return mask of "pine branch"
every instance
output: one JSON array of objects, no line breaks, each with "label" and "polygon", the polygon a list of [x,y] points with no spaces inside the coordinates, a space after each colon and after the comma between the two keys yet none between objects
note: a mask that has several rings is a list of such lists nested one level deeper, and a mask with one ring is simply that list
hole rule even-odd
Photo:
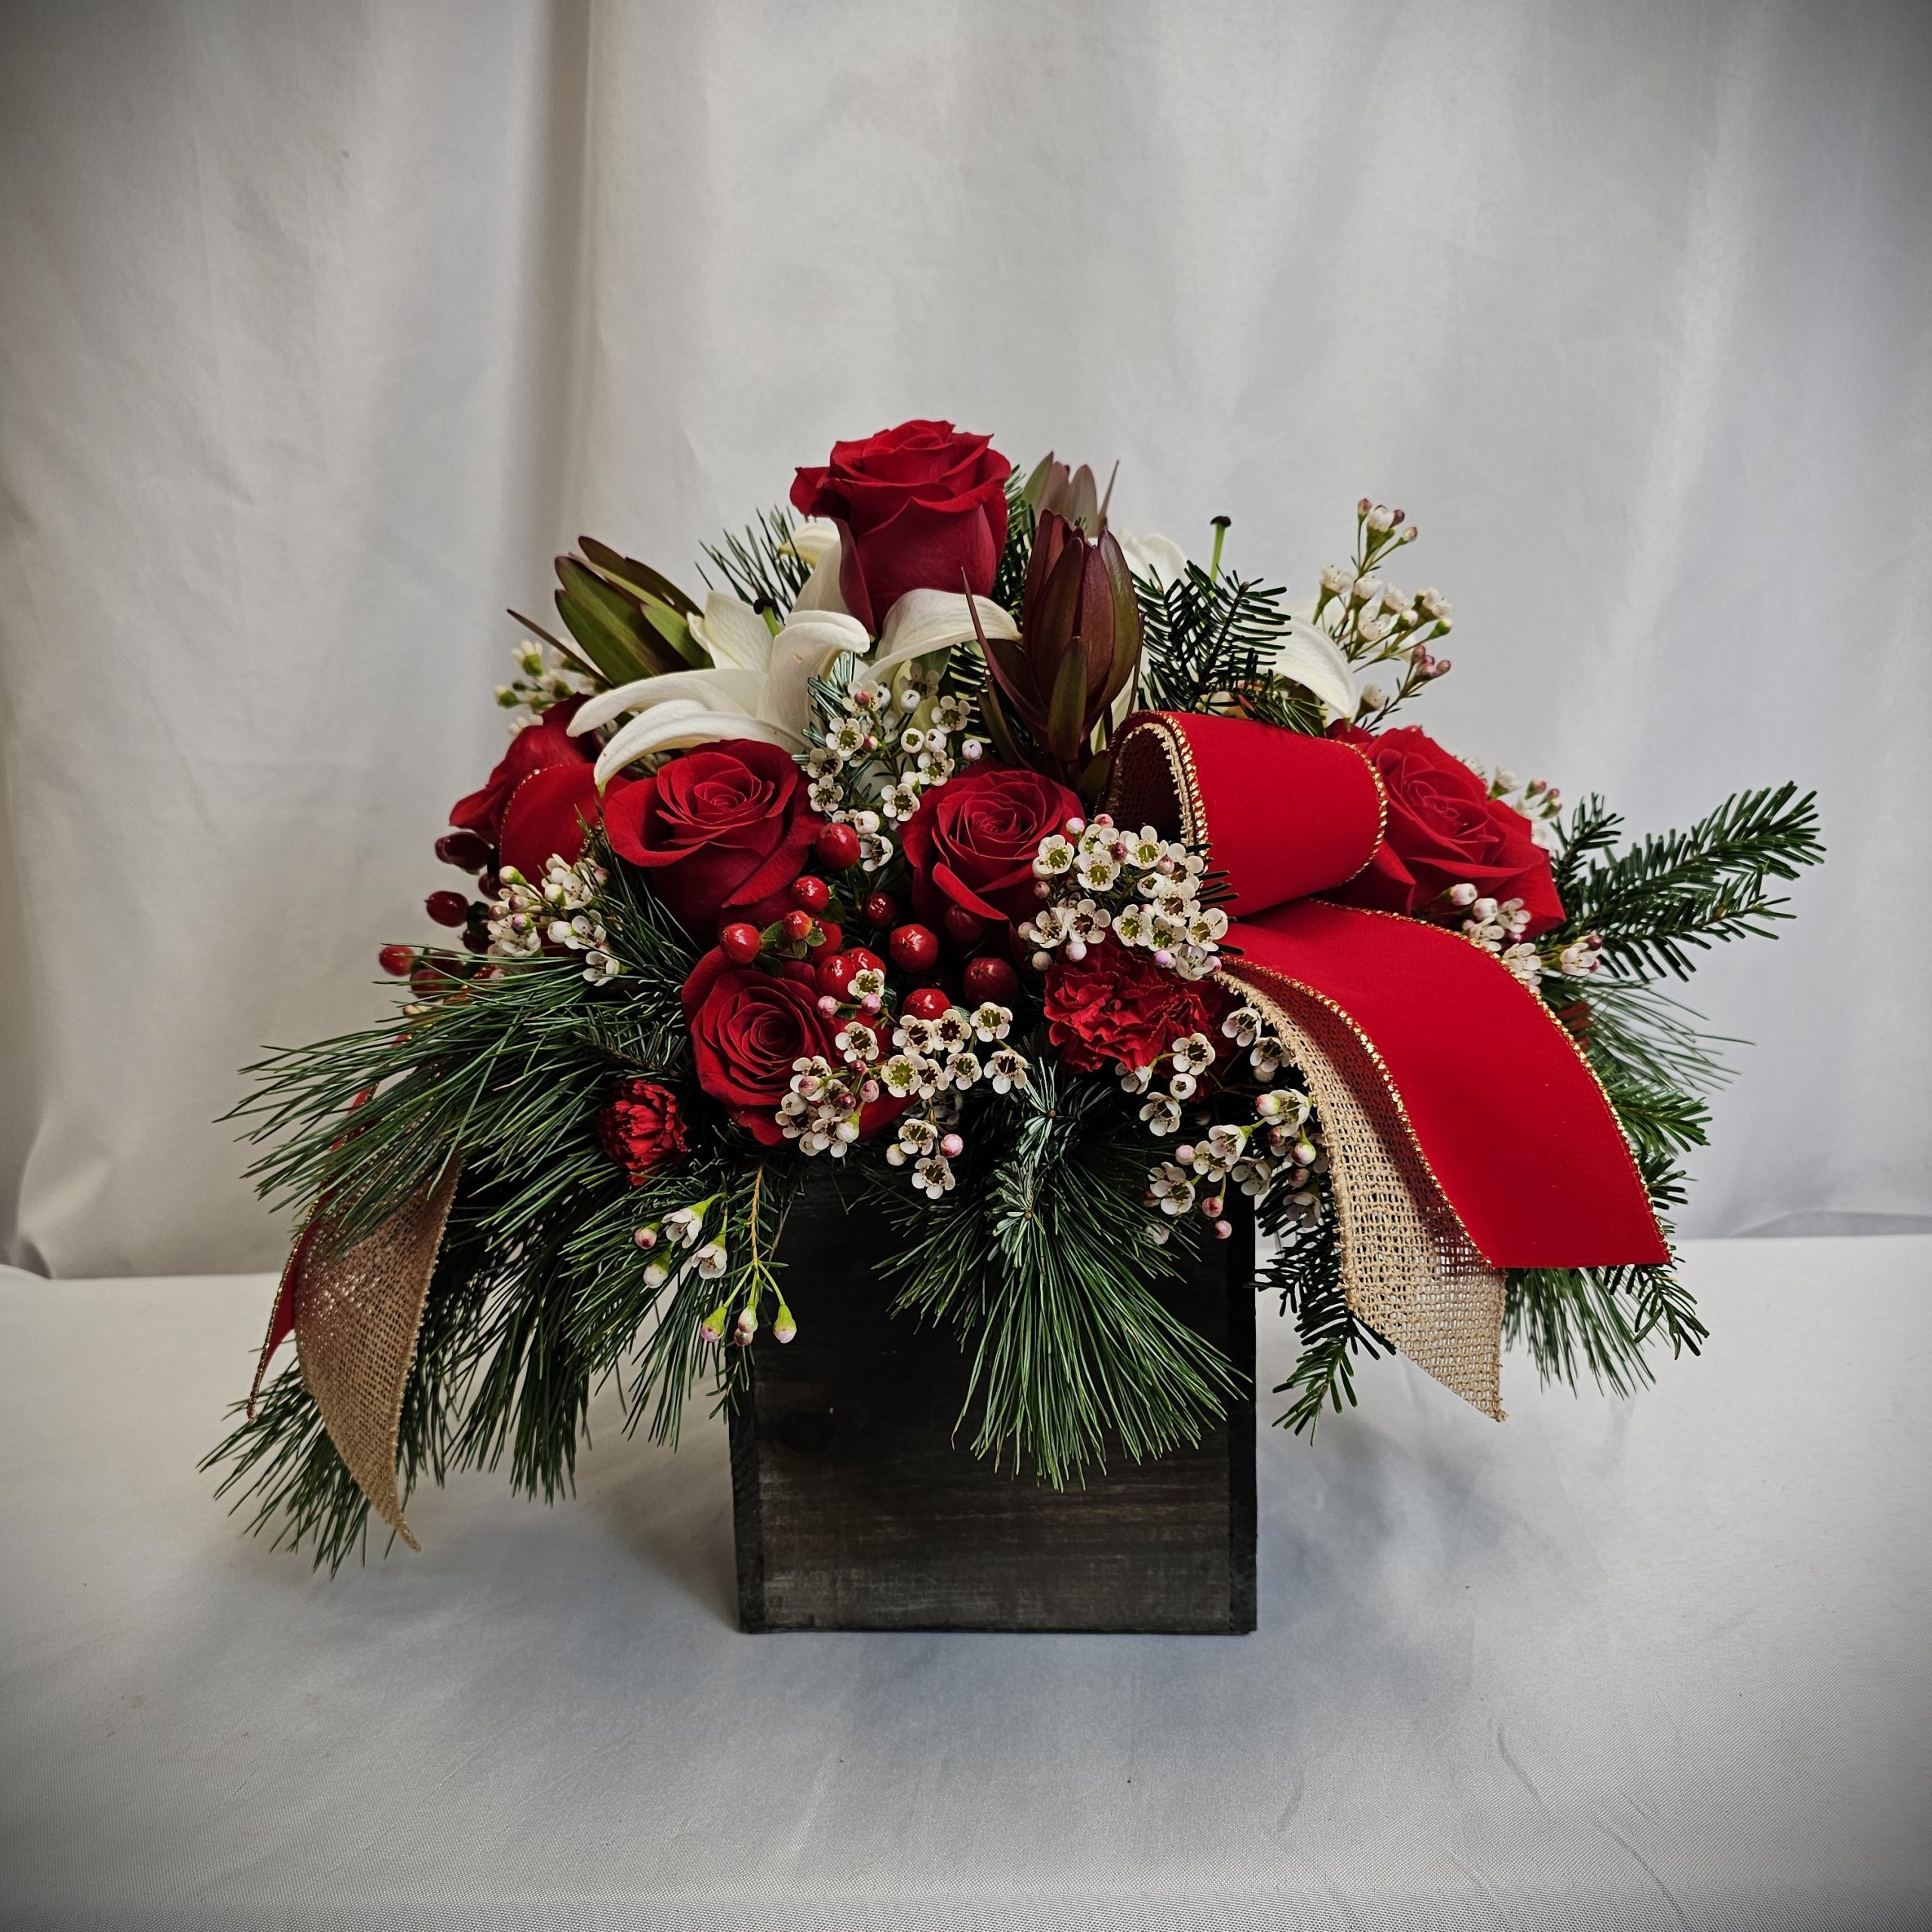
[{"label": "pine branch", "polygon": [[973,1355],[967,1412],[980,1408],[975,1453],[1026,1464],[1056,1485],[1105,1460],[1115,1442],[1136,1461],[1192,1441],[1223,1414],[1237,1379],[1223,1356],[1164,1307],[1149,1284],[1177,1274],[1173,1251],[1144,1241],[1146,1142],[1105,1083],[1070,1079],[1042,1054],[1035,1059],[1030,1092],[988,1102],[958,1188],[936,1204],[912,1194],[900,1172],[867,1163],[857,1171],[906,1242],[899,1259],[900,1309],[952,1324]]},{"label": "pine branch", "polygon": [[[755,608],[774,611],[781,620],[788,614],[810,574],[810,568],[788,548],[795,525],[789,509],[778,506],[759,514],[756,521],[741,533],[728,534],[717,543],[704,546],[704,554],[734,594]],[[701,571],[708,586],[711,577]]]},{"label": "pine branch", "polygon": [[1574,1389],[1583,1371],[1617,1396],[1627,1398],[1655,1380],[1645,1349],[1654,1337],[1667,1340],[1673,1355],[1697,1353],[1708,1333],[1672,1264],[1592,1269],[1540,1269],[1512,1272],[1507,1278],[1505,1340],[1526,1346],[1545,1383],[1558,1380]]},{"label": "pine branch", "polygon": [[[1785,899],[1767,894],[1769,881],[1794,880],[1801,869],[1823,857],[1814,793],[1798,797],[1795,783],[1739,794],[1688,829],[1653,835],[1619,856],[1567,874],[1565,933],[1595,932],[1603,941],[1602,961],[1608,970],[1687,978],[1695,966],[1690,952],[1742,936],[1769,936],[1775,923],[1790,918]],[[1574,813],[1567,834],[1573,851],[1601,851],[1616,827],[1594,798]]]}]

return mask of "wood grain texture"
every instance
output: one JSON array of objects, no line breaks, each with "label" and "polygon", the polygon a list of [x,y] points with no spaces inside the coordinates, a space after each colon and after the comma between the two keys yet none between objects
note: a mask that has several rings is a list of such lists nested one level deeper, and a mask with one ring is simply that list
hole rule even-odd
[{"label": "wood grain texture", "polygon": [[1121,1453],[1064,1490],[995,1469],[971,1451],[971,1427],[958,1427],[969,1369],[952,1334],[888,1313],[891,1294],[877,1272],[888,1232],[875,1216],[848,1212],[833,1186],[814,1181],[792,1212],[781,1247],[800,1333],[786,1348],[762,1333],[753,1346],[750,1392],[734,1406],[731,1429],[740,1620],[744,1630],[918,1629],[1241,1633],[1255,1627],[1255,1546],[1253,1242],[1250,1224],[1209,1251],[1192,1278],[1163,1292],[1169,1306],[1231,1356],[1249,1392],[1198,1444],[1137,1466]]}]

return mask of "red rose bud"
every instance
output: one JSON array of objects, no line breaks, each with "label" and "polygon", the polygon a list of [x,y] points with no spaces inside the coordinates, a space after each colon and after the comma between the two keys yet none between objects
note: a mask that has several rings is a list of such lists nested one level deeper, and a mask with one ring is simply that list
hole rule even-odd
[{"label": "red rose bud", "polygon": [[719,935],[718,946],[728,960],[736,965],[748,965],[757,958],[761,949],[761,936],[758,928],[746,922],[734,922],[724,926]]},{"label": "red rose bud", "polygon": [[905,971],[924,972],[936,963],[940,955],[938,939],[929,928],[916,924],[897,927],[891,934],[888,949],[894,963]]},{"label": "red rose bud", "polygon": [[990,447],[989,438],[958,432],[949,421],[913,420],[860,441],[835,444],[826,466],[798,469],[790,496],[793,506],[805,515],[834,519],[840,530],[840,590],[848,610],[877,634],[893,604],[907,590],[921,588],[957,592],[963,580],[978,595],[990,592],[1004,543],[1009,516],[1004,487],[1012,466]]},{"label": "red rose bud", "polygon": [[415,964],[416,955],[414,948],[405,945],[390,944],[383,946],[379,951],[378,958],[380,970],[386,974],[398,977],[410,974]]},{"label": "red rose bud", "polygon": [[443,890],[430,894],[425,900],[425,909],[430,919],[446,927],[459,928],[467,922],[469,902],[463,895],[452,891]]},{"label": "red rose bud", "polygon": [[688,1134],[676,1097],[669,1089],[645,1078],[623,1079],[598,1116],[599,1140],[610,1158],[627,1171],[632,1186],[639,1185],[654,1171],[684,1156],[688,1151]]},{"label": "red rose bud", "polygon": [[982,939],[986,930],[986,921],[975,914],[958,905],[947,905],[942,921],[948,937],[961,949],[969,948]]},{"label": "red rose bud", "polygon": [[779,923],[785,940],[794,944],[806,943],[814,930],[814,922],[810,913],[801,909],[795,909],[786,914]]},{"label": "red rose bud", "polygon": [[858,863],[862,853],[859,835],[850,824],[830,822],[821,828],[815,837],[814,851],[820,861],[834,870],[845,870]]},{"label": "red rose bud", "polygon": [[474,831],[458,829],[448,833],[434,843],[435,856],[441,861],[463,871],[474,872],[488,866],[494,851],[488,841]]},{"label": "red rose bud", "polygon": [[861,909],[863,915],[869,924],[878,927],[889,926],[897,918],[898,909],[897,901],[890,893],[876,891],[865,896]]},{"label": "red rose bud", "polygon": [[929,1020],[937,1019],[948,1010],[952,1003],[943,988],[929,986],[917,988],[907,995],[903,1003],[904,1011],[915,1018]]},{"label": "red rose bud", "polygon": [[1016,971],[1007,960],[996,955],[984,955],[968,961],[963,972],[963,988],[968,1001],[976,1004],[989,1001],[1003,1004],[1010,1003],[1019,990]]},{"label": "red rose bud", "polygon": [[812,875],[802,875],[792,883],[790,896],[795,906],[814,914],[824,911],[830,902],[830,889],[824,880]]}]

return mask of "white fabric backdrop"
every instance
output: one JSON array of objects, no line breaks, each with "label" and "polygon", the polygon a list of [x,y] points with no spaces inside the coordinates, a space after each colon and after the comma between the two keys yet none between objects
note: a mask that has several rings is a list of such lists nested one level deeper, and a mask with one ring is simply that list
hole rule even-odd
[{"label": "white fabric backdrop", "polygon": [[1723,1030],[1752,1037],[1687,1226],[1694,1233],[1932,1214],[1924,847],[1932,608],[1932,10],[1908,6],[1100,5],[571,7],[54,4],[0,20],[1,912],[6,934],[0,1254],[57,1275],[220,1269],[271,1263],[279,1237],[242,1187],[220,1112],[252,1050],[375,1017],[377,941],[421,935],[432,838],[501,743],[489,699],[513,635],[500,608],[542,601],[551,551],[586,529],[685,573],[699,540],[782,494],[792,464],[909,414],[950,414],[1027,462],[1042,447],[1121,464],[1122,521],[1198,541],[1210,514],[1232,512],[1236,561],[1301,582],[1343,548],[1359,494],[1399,501],[1424,531],[1409,571],[1457,602],[1456,671],[1420,718],[1459,749],[1617,796],[1641,828],[1687,818],[1734,786],[1797,776],[1823,791],[1832,858],[1786,940],[1724,955],[1697,989]]}]

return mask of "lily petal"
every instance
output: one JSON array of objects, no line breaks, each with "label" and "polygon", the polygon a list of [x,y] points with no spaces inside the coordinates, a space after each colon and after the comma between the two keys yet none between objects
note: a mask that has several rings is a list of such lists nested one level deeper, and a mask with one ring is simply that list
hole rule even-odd
[{"label": "lily petal", "polygon": [[922,589],[905,592],[892,605],[880,642],[880,651],[871,669],[876,677],[884,678],[906,663],[974,638],[972,612],[976,610],[986,634],[1013,641],[1020,638],[1019,629],[1008,611],[988,598],[974,597],[970,604],[964,593]]},{"label": "lily petal", "polygon": [[[813,565],[811,572],[793,605],[791,615],[795,617],[814,611],[847,615],[847,608],[839,588],[841,550],[835,534],[831,543]],[[827,522],[828,530],[835,528]]]},{"label": "lily petal", "polygon": [[1113,533],[1128,560],[1131,569],[1136,577],[1150,578],[1162,589],[1185,577],[1188,561],[1182,548],[1166,537],[1153,533],[1138,536],[1116,530]]},{"label": "lily petal", "polygon": [[1352,719],[1358,700],[1349,663],[1333,639],[1319,628],[1297,618],[1275,645],[1267,668],[1285,678],[1305,687],[1342,718]]},{"label": "lily petal", "polygon": [[795,754],[804,749],[802,740],[794,734],[781,731],[766,721],[743,712],[712,709],[691,700],[670,700],[634,718],[613,737],[598,759],[592,776],[600,791],[622,768],[654,752],[729,739],[749,738],[770,743]]},{"label": "lily petal", "polygon": [[668,673],[618,686],[589,698],[574,715],[569,728],[573,734],[592,730],[629,711],[641,712],[670,701],[691,700],[713,710],[755,711],[764,679],[754,671],[723,669]]},{"label": "lily petal", "polygon": [[795,613],[773,641],[771,668],[758,709],[760,716],[799,741],[810,714],[809,680],[825,672],[842,653],[863,656],[872,649],[872,639],[860,621],[842,612],[817,610]]},{"label": "lily petal", "polygon": [[786,547],[808,565],[814,568],[838,545],[837,526],[830,519],[813,518],[804,519],[794,527]]},{"label": "lily petal", "polygon": [[709,652],[715,666],[764,673],[770,662],[772,634],[763,619],[749,605],[729,592],[714,590],[708,595],[703,615],[689,620],[692,634]]}]

